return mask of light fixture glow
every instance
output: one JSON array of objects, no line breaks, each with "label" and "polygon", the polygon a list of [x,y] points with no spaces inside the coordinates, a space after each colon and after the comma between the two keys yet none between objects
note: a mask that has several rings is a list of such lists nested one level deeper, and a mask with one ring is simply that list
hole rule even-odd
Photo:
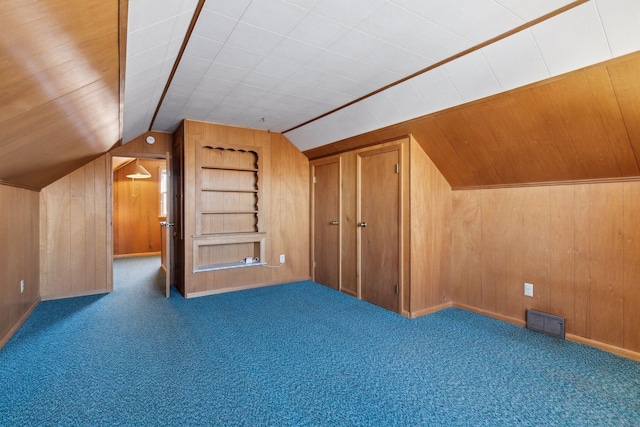
[{"label": "light fixture glow", "polygon": [[138,160],[137,158],[135,167],[134,167],[132,172],[126,175],[127,178],[138,179],[144,179],[151,178],[151,173],[145,169],[142,165],[139,164],[139,158]]}]

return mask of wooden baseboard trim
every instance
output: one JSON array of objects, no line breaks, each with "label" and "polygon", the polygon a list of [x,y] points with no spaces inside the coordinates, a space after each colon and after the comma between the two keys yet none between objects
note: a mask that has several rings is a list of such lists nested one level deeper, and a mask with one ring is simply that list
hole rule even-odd
[{"label": "wooden baseboard trim", "polygon": [[13,326],[0,340],[0,348],[1,350],[4,346],[13,336],[31,314],[37,305],[40,303],[41,299],[39,296],[30,306],[27,310],[18,320]]},{"label": "wooden baseboard trim", "polygon": [[341,289],[340,292],[351,296],[357,298],[357,293],[349,290],[343,289]]},{"label": "wooden baseboard trim", "polygon": [[241,286],[235,287],[229,287],[196,292],[185,293],[184,297],[188,299],[219,294],[252,289],[270,286],[286,284],[310,280],[310,276],[305,276],[305,277],[290,279],[285,282],[279,281],[262,282],[260,283]]},{"label": "wooden baseboard trim", "polygon": [[566,334],[565,337],[567,340],[592,347],[596,348],[603,351],[608,352],[621,357],[633,360],[640,362],[640,353],[618,347],[608,344],[585,338],[576,335],[570,334]]},{"label": "wooden baseboard trim", "polygon": [[449,302],[438,305],[426,308],[412,312],[403,311],[403,316],[406,312],[408,317],[412,319],[419,317],[439,311],[453,306],[453,302]]},{"label": "wooden baseboard trim", "polygon": [[127,258],[139,257],[152,256],[156,256],[161,255],[161,252],[148,252],[146,253],[140,253],[126,254],[122,254],[114,255],[113,257],[114,259]]},{"label": "wooden baseboard trim", "polygon": [[[640,353],[590,339],[567,333],[565,336],[566,340],[585,345],[625,358],[636,361],[640,361]],[[458,303],[454,303],[453,306],[465,310],[473,312],[510,323],[522,327],[526,327],[526,322],[522,320],[513,318],[473,307]]]},{"label": "wooden baseboard trim", "polygon": [[499,320],[503,321],[522,327],[526,327],[526,322],[518,319],[485,310],[470,306],[458,303],[454,303],[453,306],[461,309],[479,314]]},{"label": "wooden baseboard trim", "polygon": [[77,297],[88,296],[93,295],[104,294],[108,293],[106,289],[100,289],[98,290],[94,290],[77,292],[60,294],[46,295],[42,296],[40,300],[44,301],[71,298]]}]

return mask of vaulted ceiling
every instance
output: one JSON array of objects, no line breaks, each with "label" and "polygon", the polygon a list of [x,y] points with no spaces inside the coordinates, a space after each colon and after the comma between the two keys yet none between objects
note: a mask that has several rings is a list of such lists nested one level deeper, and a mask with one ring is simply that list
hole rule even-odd
[{"label": "vaulted ceiling", "polygon": [[[497,164],[519,164],[531,149],[496,150],[485,137],[479,152],[460,150],[442,153],[444,145],[455,146],[479,131],[501,132],[481,126],[457,125],[462,118],[446,111],[640,50],[640,2],[633,0],[452,0],[123,0],[119,2],[52,0],[29,2],[7,0],[0,9],[0,24],[3,28],[0,109],[4,134],[0,139],[0,180],[39,189],[120,142],[125,143],[150,130],[172,132],[183,118],[282,132],[301,150],[314,155],[336,141],[350,141],[402,123],[414,123],[420,117],[447,117],[446,133],[431,132],[421,143],[454,187],[555,180],[599,177],[602,173],[564,174],[523,174]],[[464,171],[455,171],[454,155],[463,158]],[[544,131],[539,131],[528,140],[548,137]],[[551,138],[549,144],[563,144],[563,137]],[[480,158],[486,160],[485,172],[479,172]],[[395,130],[414,133],[408,124]],[[630,176],[628,172],[615,172],[613,176]]]}]

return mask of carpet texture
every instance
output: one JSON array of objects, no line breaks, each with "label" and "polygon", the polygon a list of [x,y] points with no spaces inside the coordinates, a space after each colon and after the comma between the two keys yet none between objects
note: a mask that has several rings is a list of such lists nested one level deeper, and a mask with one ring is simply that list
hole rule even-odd
[{"label": "carpet texture", "polygon": [[544,336],[503,322],[453,308],[411,320],[309,281],[186,300],[174,293],[169,300],[161,295],[164,277],[156,257],[116,260],[114,268],[115,291],[108,295],[42,302],[0,353],[0,426],[39,425],[109,426],[126,425],[320,426],[515,425],[640,426],[640,364],[588,347]]}]

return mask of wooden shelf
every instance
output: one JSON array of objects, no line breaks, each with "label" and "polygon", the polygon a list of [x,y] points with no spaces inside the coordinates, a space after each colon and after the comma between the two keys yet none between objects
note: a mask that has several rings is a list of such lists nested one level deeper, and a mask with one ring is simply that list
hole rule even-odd
[{"label": "wooden shelf", "polygon": [[208,265],[199,266],[198,268],[193,270],[193,273],[221,270],[240,268],[262,266],[267,264],[264,262],[255,262],[251,263],[241,262],[236,262],[234,263],[228,263]]},{"label": "wooden shelf", "polygon": [[258,169],[252,168],[229,167],[221,166],[219,167],[217,166],[201,166],[202,169],[211,170],[225,170],[230,171],[251,172],[258,172]]},{"label": "wooden shelf", "polygon": [[232,214],[256,214],[259,212],[256,210],[252,210],[250,211],[203,211],[202,214],[205,215],[213,215]]},{"label": "wooden shelf", "polygon": [[207,192],[214,192],[235,193],[252,193],[257,194],[259,190],[255,189],[234,189],[214,188],[204,188],[200,191]]}]

